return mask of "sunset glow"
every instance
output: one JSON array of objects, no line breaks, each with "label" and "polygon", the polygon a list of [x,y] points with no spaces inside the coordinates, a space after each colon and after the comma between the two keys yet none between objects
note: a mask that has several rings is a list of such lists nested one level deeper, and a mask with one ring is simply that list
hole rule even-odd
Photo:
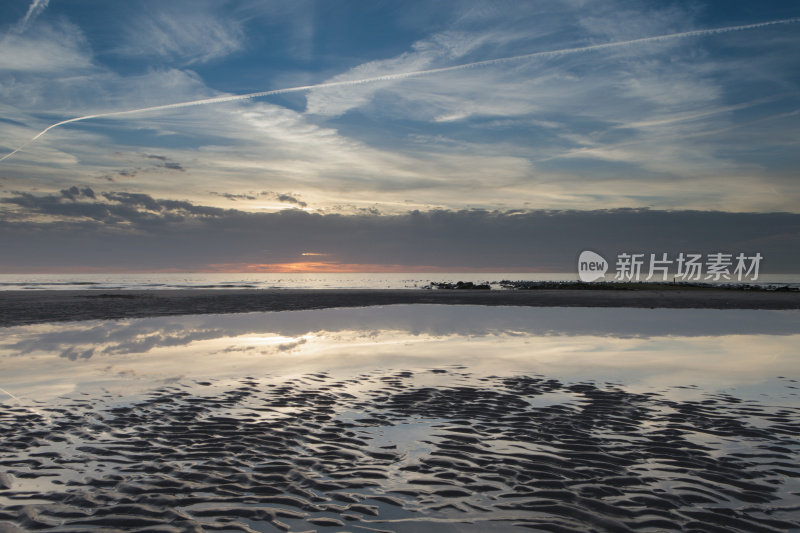
[{"label": "sunset glow", "polygon": [[474,269],[454,267],[425,265],[421,266],[416,265],[367,264],[312,261],[281,263],[266,264],[268,263],[252,264],[238,263],[209,265],[209,272],[274,273],[418,273],[460,272],[465,273],[498,272],[497,268]]}]

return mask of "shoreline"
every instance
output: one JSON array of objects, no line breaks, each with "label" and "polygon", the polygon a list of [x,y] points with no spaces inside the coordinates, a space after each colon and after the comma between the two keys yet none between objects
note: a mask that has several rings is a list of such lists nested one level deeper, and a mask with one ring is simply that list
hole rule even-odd
[{"label": "shoreline", "polygon": [[90,320],[107,320],[161,316],[325,309],[340,307],[363,307],[404,304],[470,305],[549,307],[616,307],[639,308],[786,310],[800,309],[800,292],[734,291],[728,289],[612,290],[552,289],[508,291],[432,290],[414,289],[185,289],[181,290],[118,290],[108,291],[84,290],[0,291],[0,327],[55,322]]}]

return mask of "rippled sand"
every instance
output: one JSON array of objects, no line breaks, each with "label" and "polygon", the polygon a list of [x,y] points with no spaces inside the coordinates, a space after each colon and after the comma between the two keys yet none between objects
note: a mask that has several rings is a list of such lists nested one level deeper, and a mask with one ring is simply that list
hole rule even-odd
[{"label": "rippled sand", "polygon": [[[452,366],[412,371],[378,371],[342,378],[319,372],[288,380],[252,376],[233,381],[205,381],[164,387],[133,403],[111,394],[99,398],[76,395],[56,406],[4,408],[0,423],[0,530],[82,531],[92,529],[138,531],[551,531],[703,531],[780,532],[800,528],[799,408],[705,392],[690,400],[668,391],[635,394],[618,384],[567,383],[535,375],[475,375],[464,367]],[[786,394],[796,395],[797,382],[781,379]]]}]

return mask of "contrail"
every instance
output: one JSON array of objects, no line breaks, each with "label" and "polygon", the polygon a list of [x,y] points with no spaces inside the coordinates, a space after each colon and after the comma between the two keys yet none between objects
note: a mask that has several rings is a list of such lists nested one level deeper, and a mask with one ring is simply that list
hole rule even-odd
[{"label": "contrail", "polygon": [[17,397],[11,393],[0,387],[0,392],[2,392],[15,400],[20,404],[22,404],[22,401]]},{"label": "contrail", "polygon": [[366,84],[384,81],[391,81],[424,76],[473,68],[519,61],[529,59],[554,57],[626,46],[699,36],[704,36],[762,28],[775,25],[798,23],[800,18],[789,18],[751,24],[689,31],[621,41],[539,52],[472,62],[446,67],[389,74],[353,80],[343,80],[236,95],[223,96],[127,110],[94,114],[69,119],[52,124],[12,151],[1,158],[0,162],[9,158],[54,128],[71,123],[93,119],[166,110],[192,106],[216,104],[311,90]]},{"label": "contrail", "polygon": [[33,0],[26,14],[20,22],[16,25],[15,30],[16,33],[23,33],[29,22],[37,17],[49,5],[49,0]]},{"label": "contrail", "polygon": [[51,419],[49,415],[38,410],[38,409],[28,406],[24,405],[22,401],[18,397],[4,389],[0,387],[0,392],[4,393],[15,400],[19,406],[29,410],[42,417],[50,421]]}]

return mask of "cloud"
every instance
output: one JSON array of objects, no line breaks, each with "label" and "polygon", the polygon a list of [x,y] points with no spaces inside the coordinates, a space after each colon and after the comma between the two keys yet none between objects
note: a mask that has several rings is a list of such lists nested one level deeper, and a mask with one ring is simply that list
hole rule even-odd
[{"label": "cloud", "polygon": [[[662,209],[797,210],[800,200],[792,143],[800,101],[794,89],[797,68],[785,51],[797,37],[790,27],[774,28],[599,50],[444,72],[424,78],[310,92],[307,109],[292,97],[165,110],[114,120],[91,120],[54,129],[3,164],[5,190],[36,191],[68,189],[79,181],[101,191],[112,181],[114,190],[187,200],[193,204],[225,208],[235,199],[242,210],[302,207],[325,213],[403,213],[411,209],[551,209],[644,206]],[[254,78],[217,78],[249,63],[251,74],[265,73],[259,65],[286,52],[264,28],[283,28],[264,22],[274,15],[281,21],[303,10],[244,1],[218,20],[233,35],[257,27],[263,35],[242,34],[235,62],[186,68],[200,63],[206,52],[201,42],[194,56],[190,40],[164,55],[118,57],[76,26],[36,23],[0,59],[21,69],[0,78],[0,114],[9,120],[0,127],[0,144],[9,149],[54,121],[75,116],[228,96],[211,87],[251,86]],[[465,2],[437,8],[423,26],[409,20],[391,43],[355,52],[330,49],[320,65],[275,63],[266,87],[282,79],[316,81],[334,71],[343,82],[359,75],[390,73],[415,67],[436,68],[535,51],[571,49],[700,27],[696,12],[629,2],[514,6]],[[310,40],[298,35],[298,48],[327,44],[324,28],[310,28],[316,16],[305,12],[301,26],[320,33]],[[172,4],[142,15],[144,28],[187,6]],[[48,56],[22,58],[27,45],[43,50],[60,50],[64,57],[51,62]],[[198,20],[219,8],[200,1]],[[222,175],[226,188],[216,196],[208,193],[219,189]],[[55,62],[86,67],[64,70]],[[433,33],[419,38],[422,28],[437,28]],[[267,42],[270,50],[247,48]],[[261,190],[275,191],[275,196],[257,196]]]},{"label": "cloud", "polygon": [[[511,19],[507,11],[471,6],[448,28],[413,43],[410,50],[391,58],[368,61],[332,78],[327,82],[340,82],[426,69],[443,70],[434,77],[391,80],[367,86],[313,89],[308,96],[307,112],[335,117],[355,108],[387,103],[393,106],[408,100],[416,104],[416,116],[428,114],[440,106],[451,108],[437,112],[436,119],[444,121],[476,115],[511,115],[520,113],[519,103],[526,102],[526,112],[542,108],[531,104],[531,89],[554,72],[569,71],[575,65],[608,61],[612,58],[646,56],[654,46],[661,50],[679,45],[681,40],[706,34],[706,30],[693,31],[687,24],[688,15],[676,9],[644,10],[625,9],[613,2],[613,6],[570,10],[556,9],[548,12],[533,4],[517,6]],[[576,33],[576,24],[582,24],[594,38],[588,41],[586,32]],[[468,64],[479,63],[482,69],[461,69],[458,64]],[[619,24],[618,17],[621,12],[628,24]],[[511,62],[505,58],[524,58]],[[528,98],[520,98],[523,90]],[[677,25],[682,16],[683,24]]]},{"label": "cloud", "polygon": [[266,191],[234,194],[235,193],[221,193],[212,191],[210,194],[217,196],[223,197],[231,201],[269,199],[270,200],[298,205],[300,207],[307,207],[307,203],[297,198],[297,195],[286,193],[279,193],[270,191]]},{"label": "cloud", "polygon": [[[93,68],[90,47],[82,31],[78,27],[64,21],[54,25],[46,24],[39,26],[32,32],[21,33],[11,32],[0,39],[0,72],[13,72],[17,74],[43,74],[49,77],[67,72],[85,71]],[[0,86],[7,87],[11,80],[6,80]]]},{"label": "cloud", "polygon": [[104,192],[99,195],[106,200],[100,202],[94,190],[88,187],[80,188],[75,186],[63,190],[57,195],[35,195],[23,192],[19,192],[9,197],[0,198],[0,203],[23,208],[19,211],[6,214],[7,219],[62,220],[60,221],[91,220],[106,225],[121,225],[138,229],[151,228],[155,225],[182,221],[197,217],[219,216],[226,211],[218,208],[194,205],[189,202],[172,200],[158,200],[146,194],[122,192]]},{"label": "cloud", "polygon": [[[800,252],[795,244],[800,238],[800,215],[785,213],[731,213],[707,211],[665,211],[634,209],[582,211],[524,211],[447,210],[414,211],[401,215],[321,215],[293,209],[270,213],[247,213],[123,192],[90,193],[79,190],[49,195],[17,194],[1,199],[6,205],[25,209],[26,217],[5,209],[0,224],[0,246],[16,252],[0,257],[0,269],[8,272],[84,268],[128,271],[170,269],[193,271],[229,269],[263,271],[312,269],[338,271],[369,268],[373,270],[413,270],[422,266],[438,269],[573,271],[578,252],[590,248],[609,258],[623,252],[652,253],[758,253],[765,257],[762,272],[800,272]],[[323,254],[307,263],[305,253]]]},{"label": "cloud", "polygon": [[178,163],[174,162],[168,162],[163,165],[163,168],[165,168],[169,170],[173,170],[184,171],[186,170]]},{"label": "cloud", "polygon": [[[376,136],[345,126],[341,130],[314,122],[313,117],[269,103],[194,108],[119,123],[110,121],[97,130],[86,128],[65,129],[20,155],[40,160],[37,166],[7,182],[8,190],[26,190],[30,187],[61,189],[73,185],[77,168],[101,179],[113,178],[116,190],[183,198],[196,204],[229,207],[231,196],[212,196],[224,175],[227,189],[221,194],[254,196],[263,189],[292,197],[307,205],[279,201],[277,196],[259,198],[269,203],[239,197],[240,209],[279,209],[294,205],[321,211],[358,213],[362,209],[377,209],[383,213],[402,213],[411,209],[522,208],[586,209],[643,206],[665,209],[713,209],[737,211],[797,210],[800,192],[790,171],[780,172],[781,160],[760,155],[759,149],[735,150],[730,146],[752,146],[753,138],[769,146],[788,143],[791,120],[782,127],[769,123],[709,136],[707,129],[735,125],[735,113],[749,108],[725,106],[713,115],[715,107],[698,101],[698,120],[674,121],[652,126],[641,124],[649,117],[673,116],[668,112],[640,113],[630,101],[618,100],[621,90],[598,96],[590,84],[549,81],[538,88],[550,109],[546,114],[526,114],[506,119],[469,119],[437,130],[417,129],[405,121],[401,130],[420,133],[394,137],[391,119]],[[140,136],[135,149],[115,140],[135,134]],[[162,165],[168,161],[176,162],[185,172]],[[598,102],[597,106],[576,107],[578,102]],[[776,104],[787,105],[793,98],[789,96]],[[165,179],[165,173],[174,173],[173,179]]]},{"label": "cloud", "polygon": [[123,205],[132,206],[156,213],[165,212],[179,212],[183,214],[202,216],[217,216],[225,213],[222,209],[204,206],[197,206],[185,201],[167,200],[158,200],[149,195],[140,193],[114,192],[101,193],[103,197],[112,202],[116,202]]},{"label": "cloud", "polygon": [[[530,176],[530,164],[523,157],[508,157],[496,146],[445,146],[429,142],[413,143],[404,150],[371,146],[365,142],[353,139],[332,128],[316,125],[305,116],[294,111],[259,102],[244,109],[220,114],[219,126],[213,131],[218,135],[238,139],[238,143],[211,144],[192,155],[199,161],[192,168],[192,178],[197,185],[208,183],[205,190],[212,190],[220,174],[224,173],[231,182],[267,186],[280,193],[274,200],[288,202],[293,198],[319,209],[342,205],[372,208],[379,197],[385,210],[408,210],[407,199],[420,196],[420,191],[426,191],[428,203],[443,205],[458,200],[469,190],[484,196],[501,193],[497,183],[523,179]],[[292,193],[280,191],[291,182]],[[448,176],[460,176],[460,182],[453,182]],[[482,183],[494,189],[494,193],[481,187]]]},{"label": "cloud", "polygon": [[307,342],[307,338],[303,338],[296,341],[288,343],[284,343],[277,345],[276,350],[280,352],[289,352],[293,351],[300,346]]},{"label": "cloud", "polygon": [[[589,47],[644,38],[637,46],[593,49],[592,54],[574,54],[511,65],[445,73],[434,76],[350,90],[314,90],[308,96],[308,112],[334,116],[354,110],[384,120],[414,120],[439,133],[419,136],[432,148],[470,144],[471,148],[528,157],[534,167],[522,177],[532,192],[543,181],[551,194],[556,183],[582,182],[585,193],[608,199],[636,189],[640,194],[616,205],[649,205],[657,207],[703,207],[702,201],[692,204],[692,195],[661,194],[652,189],[669,189],[665,180],[686,180],[692,187],[717,197],[708,207],[727,209],[788,209],[788,203],[772,203],[759,193],[771,168],[781,165],[773,158],[756,156],[759,151],[747,149],[743,136],[725,129],[740,120],[731,110],[751,108],[766,94],[793,84],[784,74],[795,70],[776,46],[755,58],[742,53],[729,60],[723,52],[712,55],[705,43],[733,44],[738,50],[771,40],[757,26],[748,31],[759,36],[754,40],[743,34],[725,34],[693,28],[696,13],[681,8],[645,9],[635,4],[612,4],[562,11],[556,21],[553,14],[532,18],[523,10],[519,17],[529,23],[528,36],[544,34],[546,25],[563,30],[545,45],[552,49]],[[346,79],[367,70],[370,74],[395,72],[398,64],[444,61],[448,51],[459,56],[458,39],[442,40],[450,46],[436,48],[437,36],[418,41],[412,50],[386,60],[370,61],[334,79]],[[484,28],[463,30],[489,48],[502,50],[507,43],[541,49],[542,44],[509,30],[507,16],[498,27],[490,12]],[[791,126],[776,115],[771,132],[768,127],[749,136],[766,145],[780,146],[791,133]],[[738,187],[752,186],[752,203],[748,205],[743,195],[730,195],[714,185],[726,175]],[[550,198],[555,208],[579,200],[563,189]],[[755,83],[765,83],[757,98],[737,89]],[[685,38],[646,40],[648,35],[664,35],[685,32]],[[669,121],[664,118],[693,115],[697,121]],[[787,105],[798,106],[797,95],[785,98]],[[770,180],[769,186],[784,189],[789,183],[779,185]],[[757,67],[766,61],[773,62],[771,68]],[[637,125],[651,123],[647,131]],[[501,125],[505,117],[515,120]]]},{"label": "cloud", "polygon": [[61,357],[73,360],[88,359],[96,355],[111,354],[145,353],[157,347],[174,346],[184,346],[202,340],[226,337],[225,331],[208,323],[187,329],[172,322],[162,322],[160,327],[155,328],[151,318],[124,324],[116,323],[112,328],[105,325],[90,325],[82,327],[62,329],[55,332],[45,332],[39,339],[25,338],[4,344],[4,348],[13,349],[20,355],[43,352],[56,353]]},{"label": "cloud", "polygon": [[301,207],[306,207],[307,203],[300,200],[291,195],[287,194],[277,194],[275,198],[276,199],[281,202],[284,202],[296,204]]},{"label": "cloud", "polygon": [[[70,64],[65,60],[63,65],[54,66],[42,65],[43,71],[26,72],[7,77],[0,77],[0,112],[15,120],[15,124],[0,129],[0,144],[7,146],[16,145],[20,138],[30,138],[32,129],[46,126],[41,119],[48,114],[62,117],[66,113],[78,115],[131,104],[146,105],[163,102],[167,91],[175,98],[189,99],[210,93],[196,73],[174,70],[151,70],[143,74],[124,76],[99,67],[93,67],[66,75],[59,69]],[[114,175],[119,169],[119,154],[127,154],[136,160],[132,165],[141,166],[140,145],[134,142],[132,146],[118,139],[130,140],[145,131],[158,136],[175,135],[174,129],[170,129],[173,116],[167,115],[155,123],[109,124],[86,128],[57,128],[15,156],[25,163],[22,168],[28,169],[39,179],[61,174],[65,176],[75,175],[71,167],[81,159],[81,165],[93,172]],[[92,65],[92,55],[88,50],[81,60],[84,65]],[[55,35],[43,47],[60,46]],[[209,125],[205,124],[198,131],[206,131]],[[0,64],[6,55],[0,54]],[[161,148],[155,143],[153,149]]]},{"label": "cloud", "polygon": [[[508,43],[517,37],[507,32],[498,32],[486,31],[478,33],[470,33],[463,31],[451,30],[438,33],[414,43],[411,50],[393,58],[370,61],[352,68],[348,71],[328,79],[325,83],[337,83],[432,69],[451,66],[455,63],[464,62],[471,52],[488,44]],[[307,98],[307,113],[328,116],[336,116],[341,115],[352,109],[368,104],[377,93],[388,89],[402,82],[404,87],[408,85],[408,79],[387,80],[365,85],[312,89]],[[444,78],[444,83],[452,83],[452,78],[448,79],[448,74],[436,74]],[[417,82],[415,77],[410,83]]]},{"label": "cloud", "polygon": [[49,3],[49,0],[33,0],[24,16],[16,25],[13,30],[16,33],[23,33],[29,24],[33,22],[47,7]]},{"label": "cloud", "polygon": [[63,197],[73,201],[83,196],[83,197],[91,199],[95,199],[96,197],[95,193],[91,188],[87,187],[80,189],[75,186],[73,186],[68,189],[61,190],[61,194]]},{"label": "cloud", "polygon": [[244,194],[222,193],[212,191],[210,194],[217,196],[223,197],[227,199],[232,201],[243,200],[255,200],[258,198],[258,194]]},{"label": "cloud", "polygon": [[[289,57],[306,61],[312,60],[317,44],[315,37],[320,26],[324,26],[327,21],[321,20],[319,13],[319,5],[313,0],[295,0],[291,2],[265,2],[261,0],[242,0],[237,2],[234,10],[235,16],[244,24],[257,22],[264,31],[280,35],[281,46],[276,51],[283,57]],[[339,8],[331,5],[334,10]]]},{"label": "cloud", "polygon": [[157,9],[139,13],[137,17],[130,21],[123,36],[125,42],[115,51],[122,55],[162,59],[183,64],[204,63],[227,55],[241,48],[243,39],[243,33],[239,23],[220,10],[214,9],[214,4],[207,2],[170,2],[158,4]]},{"label": "cloud", "polygon": [[142,207],[146,210],[156,212],[161,211],[163,207],[160,202],[148,195],[139,193],[139,194],[120,192],[111,192],[109,193],[103,193],[102,196],[111,201],[133,206]]}]

